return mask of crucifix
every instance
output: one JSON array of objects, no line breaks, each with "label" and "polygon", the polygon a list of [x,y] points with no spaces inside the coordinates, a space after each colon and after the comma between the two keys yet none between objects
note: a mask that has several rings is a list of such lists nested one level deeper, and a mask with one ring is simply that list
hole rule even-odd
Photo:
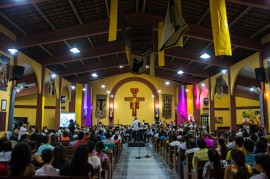
[{"label": "crucifix", "polygon": [[130,91],[132,93],[132,97],[125,97],[124,100],[126,101],[130,101],[130,109],[132,109],[132,116],[137,116],[137,109],[139,109],[139,101],[144,101],[144,97],[137,97],[137,94],[139,90],[138,88],[131,88]]}]

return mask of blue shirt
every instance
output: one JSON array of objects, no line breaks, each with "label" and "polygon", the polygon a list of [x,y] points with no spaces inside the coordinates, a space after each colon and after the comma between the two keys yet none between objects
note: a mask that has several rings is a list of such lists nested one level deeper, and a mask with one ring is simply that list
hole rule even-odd
[{"label": "blue shirt", "polygon": [[245,155],[246,163],[248,164],[253,168],[251,169],[255,169],[254,162],[254,158],[255,154],[247,154]]},{"label": "blue shirt", "polygon": [[42,155],[42,152],[43,150],[48,148],[53,150],[55,148],[49,144],[44,144],[42,145],[38,148],[38,154],[41,155]]}]

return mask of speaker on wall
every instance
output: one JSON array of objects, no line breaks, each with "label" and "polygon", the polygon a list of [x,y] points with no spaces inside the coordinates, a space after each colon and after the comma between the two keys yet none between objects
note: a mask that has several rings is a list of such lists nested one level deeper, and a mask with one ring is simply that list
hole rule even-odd
[{"label": "speaker on wall", "polygon": [[257,82],[258,81],[266,81],[265,73],[265,69],[263,68],[255,68],[255,73]]},{"label": "speaker on wall", "polygon": [[25,67],[21,66],[19,66],[15,65],[14,67],[13,74],[13,79],[11,80],[22,80],[24,73],[24,71]]}]

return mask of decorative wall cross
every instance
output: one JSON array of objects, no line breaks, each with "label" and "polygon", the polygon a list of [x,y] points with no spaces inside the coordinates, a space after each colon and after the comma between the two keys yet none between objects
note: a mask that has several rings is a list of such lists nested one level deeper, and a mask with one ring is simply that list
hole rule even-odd
[{"label": "decorative wall cross", "polygon": [[124,100],[126,101],[130,101],[130,109],[132,109],[132,116],[137,116],[137,109],[139,109],[139,101],[144,101],[144,97],[137,97],[137,92],[138,94],[139,90],[138,88],[131,88],[130,91],[132,93],[132,97],[125,97]]}]

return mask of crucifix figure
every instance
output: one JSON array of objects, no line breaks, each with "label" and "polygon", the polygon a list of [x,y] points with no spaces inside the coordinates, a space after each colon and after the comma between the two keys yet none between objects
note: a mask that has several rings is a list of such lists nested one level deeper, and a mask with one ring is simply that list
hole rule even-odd
[{"label": "crucifix figure", "polygon": [[125,97],[124,100],[126,101],[130,101],[130,109],[132,109],[132,116],[137,116],[137,109],[139,109],[139,101],[144,101],[144,97],[137,97],[137,92],[140,90],[137,88],[131,88],[130,91],[132,93],[132,97]]}]

